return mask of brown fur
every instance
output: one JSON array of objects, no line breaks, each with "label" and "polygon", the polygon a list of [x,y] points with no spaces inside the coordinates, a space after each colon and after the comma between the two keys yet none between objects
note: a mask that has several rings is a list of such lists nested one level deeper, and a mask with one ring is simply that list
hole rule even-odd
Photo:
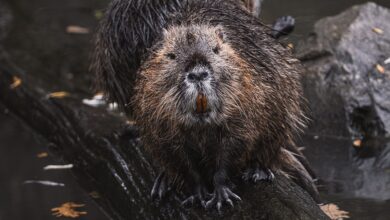
[{"label": "brown fur", "polygon": [[[301,67],[298,61],[291,56],[290,52],[274,41],[268,34],[268,29],[250,14],[239,0],[168,0],[163,3],[158,0],[119,0],[113,2],[107,14],[107,18],[103,20],[97,40],[94,67],[97,73],[98,85],[108,93],[109,97],[131,112],[135,112],[137,123],[140,127],[143,141],[146,147],[158,164],[169,173],[170,180],[180,182],[189,183],[199,176],[210,185],[216,184],[215,174],[223,168],[229,172],[225,180],[238,174],[253,161],[257,161],[264,167],[291,177],[316,198],[316,189],[304,158],[294,145],[294,135],[300,131],[304,125],[305,116],[302,111],[301,98],[302,94],[299,78]],[[191,116],[191,104],[195,98],[183,97],[183,82],[182,76],[185,72],[186,63],[197,50],[211,63],[215,78],[212,86],[215,93],[215,101],[209,99],[214,96],[208,93],[208,104],[212,106],[213,117],[206,123],[197,121]],[[169,59],[170,53],[177,54],[177,62]],[[212,55],[212,51],[219,47],[219,55]]]},{"label": "brown fur", "polygon": [[[142,66],[139,73],[140,77],[136,84],[134,106],[137,113],[137,122],[142,128],[143,139],[146,147],[159,162],[167,169],[171,177],[178,178],[185,181],[188,175],[188,170],[199,169],[199,173],[208,170],[213,170],[221,163],[229,163],[229,167],[240,167],[234,173],[246,167],[251,160],[258,160],[263,166],[268,167],[276,172],[287,173],[282,170],[292,165],[295,169],[291,170],[301,170],[310,180],[310,177],[300,163],[285,149],[287,145],[293,145],[293,134],[303,126],[304,117],[301,108],[301,89],[298,79],[298,74],[293,66],[298,64],[292,59],[285,63],[284,72],[275,73],[274,78],[272,82],[265,80],[260,72],[238,54],[229,42],[222,42],[215,33],[222,28],[207,25],[187,26],[172,27],[165,36],[162,43]],[[178,109],[178,107],[182,101],[174,90],[178,85],[174,82],[167,87],[171,80],[179,80],[175,78],[167,78],[164,69],[171,64],[166,55],[169,51],[175,51],[175,45],[182,40],[179,36],[192,31],[195,38],[210,38],[211,42],[216,41],[221,48],[219,56],[223,57],[221,64],[235,74],[219,91],[223,106],[216,121],[209,124],[187,124],[186,119]],[[203,164],[202,168],[196,168],[190,154],[186,150],[189,141],[195,144]],[[210,142],[218,146],[216,147],[210,146]],[[205,176],[210,180],[212,176]]]}]

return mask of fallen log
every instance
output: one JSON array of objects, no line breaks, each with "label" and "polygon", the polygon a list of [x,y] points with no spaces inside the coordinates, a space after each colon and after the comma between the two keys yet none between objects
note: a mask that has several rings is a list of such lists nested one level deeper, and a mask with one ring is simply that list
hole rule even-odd
[{"label": "fallen log", "polygon": [[[158,203],[150,201],[150,190],[157,171],[143,148],[137,132],[137,127],[126,122],[126,118],[119,114],[115,114],[103,108],[96,108],[83,105],[80,97],[74,96],[59,98],[50,98],[43,92],[37,89],[33,80],[23,79],[15,86],[15,65],[11,65],[7,59],[0,57],[0,103],[18,118],[50,143],[50,150],[64,160],[64,162],[73,164],[72,172],[79,183],[86,192],[97,192],[99,196],[93,198],[104,213],[111,219],[212,219],[216,217],[215,213],[207,212],[200,208],[185,209],[179,205],[183,196],[179,194],[172,195],[167,199]],[[236,191],[244,200],[232,210],[227,212],[221,219],[328,219],[309,195],[298,186],[290,180],[282,176],[278,176],[273,183],[261,183],[255,186],[238,181]]]}]

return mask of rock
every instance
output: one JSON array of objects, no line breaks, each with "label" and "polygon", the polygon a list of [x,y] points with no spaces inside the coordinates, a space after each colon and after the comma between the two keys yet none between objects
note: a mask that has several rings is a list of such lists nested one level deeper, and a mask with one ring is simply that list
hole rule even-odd
[{"label": "rock", "polygon": [[[323,163],[321,169],[318,165],[319,175],[329,181],[344,181],[341,187],[346,191],[355,192],[355,195],[385,199],[390,199],[390,176],[388,172],[390,167],[390,63],[388,59],[390,55],[390,10],[373,3],[368,3],[363,5],[355,6],[336,16],[322,19],[316,23],[312,34],[297,46],[296,54],[308,71],[303,77],[305,93],[312,114],[313,122],[308,130],[308,135],[312,134],[318,137],[328,138],[328,142],[322,146],[326,151],[342,155],[329,156],[329,160],[337,163],[338,167],[331,163],[326,168]],[[309,149],[319,147],[317,143],[311,141],[308,151],[317,151]],[[330,145],[329,139],[336,140],[336,144]],[[340,162],[345,164],[345,168],[339,169]],[[322,160],[327,159],[322,156]]]}]

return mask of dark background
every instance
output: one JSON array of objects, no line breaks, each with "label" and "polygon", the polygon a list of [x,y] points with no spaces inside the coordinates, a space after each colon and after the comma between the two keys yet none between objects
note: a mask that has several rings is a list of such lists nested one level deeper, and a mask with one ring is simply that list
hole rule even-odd
[{"label": "dark background", "polygon": [[[84,82],[90,78],[88,70],[92,36],[97,24],[100,12],[105,8],[109,1],[105,0],[0,0],[0,10],[5,5],[10,9],[12,16],[12,21],[8,27],[8,36],[0,41],[12,61],[23,70],[20,74],[38,73],[41,77],[35,81],[46,91],[68,91],[88,98],[92,95],[91,88],[77,88],[79,82]],[[87,204],[82,210],[86,210],[89,214],[79,219],[106,219],[89,197],[88,193],[81,190],[69,171],[43,171],[43,167],[50,164],[63,164],[54,154],[46,158],[37,158],[37,154],[41,152],[48,152],[48,144],[38,137],[0,105],[0,220],[39,219],[56,219],[51,214],[50,209],[66,202],[74,202]],[[266,0],[263,9],[263,21],[270,24],[278,17],[284,15],[293,15],[297,21],[296,31],[286,40],[296,43],[299,39],[303,39],[310,31],[314,22],[323,17],[336,14],[355,4],[363,3],[366,1],[351,0]],[[373,196],[369,198],[362,193],[356,193],[335,187],[323,196],[351,213],[352,219],[385,219],[390,216],[390,203],[379,196]],[[342,147],[349,144],[347,141],[322,139],[314,141],[309,134],[303,137],[303,143],[309,146],[316,145],[316,149],[307,149],[308,156],[320,177],[322,173],[327,174],[329,169],[347,169],[341,152],[323,152],[319,150],[322,145],[338,145]],[[84,35],[68,35],[65,30],[68,25],[76,25],[89,28],[91,33]],[[22,184],[27,180],[47,180],[64,183],[66,187],[53,187],[31,184]],[[337,163],[329,164],[318,156],[324,153],[330,153]],[[382,0],[375,2],[390,8],[390,0]],[[52,81],[44,87],[39,83]],[[0,15],[0,21],[6,14]],[[61,84],[61,88],[55,86]],[[343,181],[347,181],[348,175]]]}]

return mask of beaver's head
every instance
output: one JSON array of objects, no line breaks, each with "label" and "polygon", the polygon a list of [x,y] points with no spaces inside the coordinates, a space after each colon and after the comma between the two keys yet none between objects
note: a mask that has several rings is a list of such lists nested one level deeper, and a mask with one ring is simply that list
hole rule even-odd
[{"label": "beaver's head", "polygon": [[240,103],[243,97],[243,90],[248,89],[246,84],[250,84],[251,78],[245,63],[230,46],[228,37],[224,33],[224,28],[206,25],[192,26],[181,26],[173,27],[165,31],[162,41],[156,48],[153,53],[145,63],[141,70],[137,91],[137,105],[141,106],[139,110],[147,114],[150,120],[165,120],[174,121],[180,124],[188,126],[199,124],[219,124],[232,114],[239,114],[241,108]]}]

